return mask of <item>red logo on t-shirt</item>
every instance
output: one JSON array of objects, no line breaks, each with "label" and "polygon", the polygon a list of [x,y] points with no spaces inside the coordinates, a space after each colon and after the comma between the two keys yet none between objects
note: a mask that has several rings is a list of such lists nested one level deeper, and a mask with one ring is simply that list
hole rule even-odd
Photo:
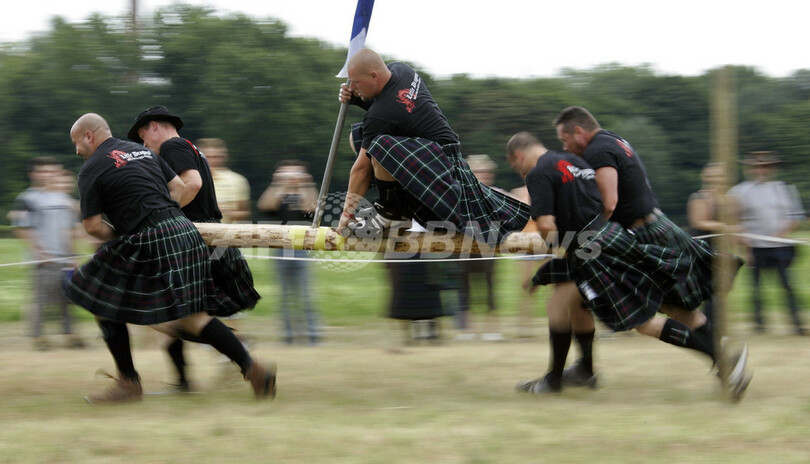
[{"label": "red logo on t-shirt", "polygon": [[633,152],[632,148],[625,140],[621,139],[616,140],[618,144],[625,152],[628,158],[632,158],[633,154]]},{"label": "red logo on t-shirt", "polygon": [[559,160],[555,168],[562,173],[562,181],[564,184],[570,181],[574,181],[574,175],[569,168],[572,167],[571,163],[563,160]]},{"label": "red logo on t-shirt", "polygon": [[107,156],[115,161],[115,167],[118,168],[125,166],[128,162],[121,157],[127,153],[119,150],[112,150]]},{"label": "red logo on t-shirt", "polygon": [[415,101],[411,98],[412,90],[410,89],[403,89],[398,92],[396,101],[404,104],[408,113],[410,113],[414,110],[415,106]]}]

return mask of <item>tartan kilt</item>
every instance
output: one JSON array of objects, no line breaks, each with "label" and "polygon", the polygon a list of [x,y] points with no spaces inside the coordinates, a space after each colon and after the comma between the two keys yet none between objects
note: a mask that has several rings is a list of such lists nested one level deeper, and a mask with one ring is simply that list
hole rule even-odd
[{"label": "tartan kilt", "polygon": [[604,324],[614,331],[622,331],[634,328],[654,317],[670,290],[687,278],[692,266],[690,257],[671,249],[656,245],[639,243],[637,239],[618,223],[607,222],[596,234],[592,240],[586,242],[577,250],[572,253],[572,273],[584,302]]},{"label": "tartan kilt", "polygon": [[178,319],[208,310],[210,295],[214,294],[214,283],[210,273],[209,250],[196,228],[185,216],[178,216],[162,220],[134,234],[124,235],[103,244],[88,262],[77,268],[65,286],[65,293],[68,298],[97,316],[114,321],[143,325],[150,325]]},{"label": "tartan kilt", "polygon": [[247,262],[238,248],[225,248],[211,247],[211,273],[215,288],[215,299],[210,306],[208,311],[212,316],[225,317],[231,316],[241,311],[253,309],[261,297],[254,287],[253,277]]},{"label": "tartan kilt", "polygon": [[715,253],[705,240],[694,238],[674,223],[663,213],[659,213],[659,217],[655,221],[630,230],[641,244],[652,244],[671,249],[689,256],[692,266],[685,280],[677,284],[665,295],[664,303],[681,307],[691,310],[698,308],[702,302],[711,297],[713,292],[713,283],[712,279]]},{"label": "tartan kilt", "polygon": [[419,203],[413,214],[415,219],[426,224],[435,220],[453,224],[457,230],[477,238],[478,234],[489,244],[499,244],[510,231],[521,231],[529,221],[529,210],[527,205],[505,194],[480,183],[461,154],[461,144],[441,146],[427,139],[381,135],[375,138],[368,149],[369,155],[376,159]]},{"label": "tartan kilt", "polygon": [[569,256],[551,259],[542,265],[538,270],[532,280],[535,285],[547,285],[568,282],[573,280],[571,265]]}]

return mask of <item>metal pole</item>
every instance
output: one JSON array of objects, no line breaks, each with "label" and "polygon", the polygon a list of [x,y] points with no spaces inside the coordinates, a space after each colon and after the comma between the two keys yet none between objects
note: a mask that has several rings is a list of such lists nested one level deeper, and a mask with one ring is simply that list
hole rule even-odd
[{"label": "metal pole", "polygon": [[[339,112],[324,173],[316,206],[315,214],[313,219],[312,228],[319,227],[323,215],[323,211],[326,195],[328,194],[336,155],[339,145],[347,113],[348,103],[341,103]],[[350,80],[347,80],[347,85],[350,85]]]}]

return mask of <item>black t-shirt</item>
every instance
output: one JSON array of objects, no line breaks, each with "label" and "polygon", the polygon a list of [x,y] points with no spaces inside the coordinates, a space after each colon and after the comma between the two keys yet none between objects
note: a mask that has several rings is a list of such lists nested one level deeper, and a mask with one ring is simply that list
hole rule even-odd
[{"label": "black t-shirt", "polygon": [[595,173],[582,158],[569,153],[550,150],[540,157],[536,165],[526,177],[526,184],[530,198],[530,214],[533,219],[547,215],[554,215],[561,239],[568,232],[578,233],[602,212],[601,198],[595,179]]},{"label": "black t-shirt", "polygon": [[155,210],[170,207],[180,207],[169,195],[167,183],[176,176],[175,172],[151,150],[133,142],[113,138],[109,138],[101,144],[81,168],[78,178],[82,219],[85,219],[103,213],[119,235],[132,233],[134,228],[145,218]]},{"label": "black t-shirt", "polygon": [[391,72],[391,77],[377,97],[372,102],[361,102],[355,98],[351,102],[368,110],[363,119],[363,137],[362,148],[368,148],[375,137],[383,135],[425,138],[442,145],[460,142],[458,136],[451,128],[447,120],[430,94],[421,76],[405,63],[392,63],[387,66]]},{"label": "black t-shirt", "polygon": [[584,153],[583,158],[594,170],[604,167],[612,167],[618,171],[618,202],[610,220],[620,223],[623,227],[629,227],[635,220],[651,213],[658,205],[641,159],[628,142],[616,134],[602,129],[591,140]]},{"label": "black t-shirt", "polygon": [[194,199],[182,208],[183,213],[192,221],[198,221],[214,219],[221,220],[222,215],[218,207],[214,185],[209,165],[203,154],[188,140],[176,137],[163,142],[160,147],[160,155],[179,176],[185,171],[192,169],[198,171],[202,180],[202,186]]}]

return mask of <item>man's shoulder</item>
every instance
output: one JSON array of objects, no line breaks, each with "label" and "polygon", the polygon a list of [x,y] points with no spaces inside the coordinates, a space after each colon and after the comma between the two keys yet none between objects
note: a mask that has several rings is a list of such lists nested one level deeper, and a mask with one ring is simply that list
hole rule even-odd
[{"label": "man's shoulder", "polygon": [[145,150],[149,150],[144,146],[133,141],[114,138],[110,138],[100,145],[97,149],[96,153],[102,152],[103,153],[107,153],[116,150],[131,152]]},{"label": "man's shoulder", "polygon": [[414,72],[414,69],[409,65],[403,62],[392,62],[387,65],[390,71],[395,72]]},{"label": "man's shoulder", "polygon": [[585,151],[586,154],[611,153],[615,152],[619,147],[619,141],[624,140],[616,134],[605,130],[599,130],[592,138]]},{"label": "man's shoulder", "polygon": [[178,137],[173,137],[163,142],[160,147],[160,153],[164,155],[164,151],[177,152],[194,153],[194,150],[191,144],[186,140],[182,138]]},{"label": "man's shoulder", "polygon": [[549,151],[539,158],[538,159],[535,165],[526,176],[527,185],[531,181],[547,176],[548,172],[552,170],[557,161],[560,159],[558,153]]},{"label": "man's shoulder", "polygon": [[30,198],[35,198],[39,196],[43,190],[39,188],[33,187],[28,187],[17,195],[16,200],[24,200]]}]

